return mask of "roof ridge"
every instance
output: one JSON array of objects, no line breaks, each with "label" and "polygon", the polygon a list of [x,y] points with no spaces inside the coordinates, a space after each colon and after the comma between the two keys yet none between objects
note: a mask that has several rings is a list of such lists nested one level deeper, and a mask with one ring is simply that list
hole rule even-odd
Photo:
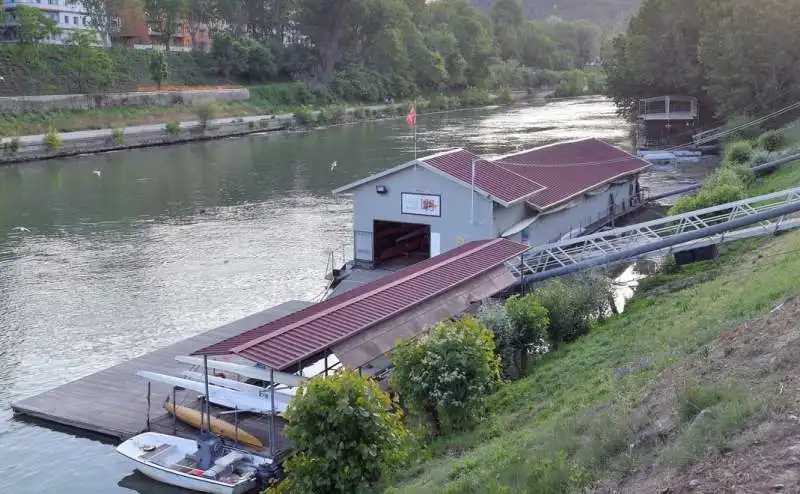
[{"label": "roof ridge", "polygon": [[440,263],[435,263],[427,267],[422,270],[413,272],[394,281],[386,284],[375,290],[371,290],[315,313],[298,320],[278,330],[272,332],[231,348],[230,353],[237,353],[285,333],[316,319],[351,305],[377,293],[381,293],[393,287],[406,282],[413,278],[431,271],[434,269],[461,259],[489,245],[493,245],[506,239],[500,238],[496,238],[488,241],[474,241],[480,244],[458,255],[449,258]]},{"label": "roof ridge", "polygon": [[450,148],[449,150],[443,151],[429,155],[419,158],[414,159],[420,162],[426,162],[426,160],[436,158],[450,154],[461,151],[463,151],[474,154],[460,147],[455,148]]},{"label": "roof ridge", "polygon": [[598,138],[592,137],[587,137],[585,138],[578,138],[570,140],[562,140],[539,146],[519,151],[498,157],[496,160],[500,161],[508,158],[521,155],[530,152],[548,148],[557,146],[562,145],[591,140],[599,140]]},{"label": "roof ridge", "polygon": [[486,160],[498,167],[507,171],[541,188],[540,189],[527,195],[521,197],[512,202],[523,200],[532,196],[540,193],[548,189],[548,187],[528,177],[526,177],[509,168],[507,168],[504,164],[492,161]]}]

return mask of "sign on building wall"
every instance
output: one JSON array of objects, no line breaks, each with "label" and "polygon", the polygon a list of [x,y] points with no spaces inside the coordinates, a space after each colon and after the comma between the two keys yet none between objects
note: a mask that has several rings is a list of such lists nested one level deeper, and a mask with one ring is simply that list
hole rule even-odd
[{"label": "sign on building wall", "polygon": [[405,214],[437,217],[441,217],[441,195],[405,193],[401,193],[401,213]]}]

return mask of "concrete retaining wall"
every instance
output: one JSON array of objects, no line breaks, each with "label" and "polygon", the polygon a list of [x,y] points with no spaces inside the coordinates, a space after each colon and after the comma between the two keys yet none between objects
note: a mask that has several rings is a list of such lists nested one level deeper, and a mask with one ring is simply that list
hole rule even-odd
[{"label": "concrete retaining wall", "polygon": [[205,130],[198,122],[183,122],[177,135],[168,134],[164,125],[153,125],[129,128],[123,133],[121,142],[115,142],[113,131],[109,129],[94,131],[62,134],[63,145],[58,150],[52,150],[45,145],[42,138],[21,140],[17,151],[13,152],[10,145],[11,139],[4,139],[0,152],[0,164],[45,159],[82,154],[143,147],[149,147],[193,141],[215,139],[225,137],[288,129],[294,127],[294,118],[291,114],[271,117],[253,117],[210,124]]},{"label": "concrete retaining wall", "polygon": [[47,112],[59,110],[85,110],[108,107],[163,106],[178,104],[190,104],[205,100],[228,101],[240,101],[249,99],[249,90],[244,87],[234,89],[202,90],[193,90],[162,92],[139,92],[96,94],[74,94],[7,97],[0,97],[0,112],[18,114],[28,112]]}]

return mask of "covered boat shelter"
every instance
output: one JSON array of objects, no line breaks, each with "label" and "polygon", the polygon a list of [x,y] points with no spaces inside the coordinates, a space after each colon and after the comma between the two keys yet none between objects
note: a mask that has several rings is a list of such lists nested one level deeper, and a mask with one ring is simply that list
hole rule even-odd
[{"label": "covered boat shelter", "polygon": [[493,296],[514,284],[516,279],[505,265],[521,255],[529,246],[506,239],[496,238],[470,242],[440,255],[412,265],[332,298],[199,350],[192,354],[207,356],[235,355],[277,371],[303,374],[304,367],[323,361],[322,372],[328,373],[330,355],[346,367],[373,374],[387,366],[378,363],[400,340],[417,336],[431,326],[465,312],[472,304]]}]

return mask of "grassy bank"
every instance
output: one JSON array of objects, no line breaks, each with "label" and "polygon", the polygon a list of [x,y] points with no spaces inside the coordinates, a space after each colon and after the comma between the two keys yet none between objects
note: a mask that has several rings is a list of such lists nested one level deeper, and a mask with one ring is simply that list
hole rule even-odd
[{"label": "grassy bank", "polygon": [[[393,479],[389,492],[507,492],[551,493],[592,491],[605,493],[620,487],[625,492],[679,492],[682,486],[670,482],[709,482],[714,457],[746,454],[763,437],[758,426],[785,412],[787,404],[780,391],[787,376],[796,375],[794,364],[752,365],[762,348],[748,347],[746,326],[763,320],[752,319],[768,312],[800,290],[800,231],[776,238],[750,241],[723,247],[720,259],[690,266],[648,280],[623,314],[598,325],[589,335],[549,355],[529,369],[529,377],[505,386],[490,398],[488,416],[475,430],[428,442],[419,461],[405,478]],[[755,185],[764,191],[781,188],[800,176],[800,166],[795,163]],[[789,341],[785,335],[773,335],[773,341]],[[721,334],[739,327],[729,339]],[[774,356],[785,355],[775,346]],[[784,324],[783,328],[787,331],[795,326]]]},{"label": "grassy bank", "polygon": [[[42,134],[52,128],[59,132],[101,129],[150,124],[165,124],[169,122],[198,119],[198,106],[177,104],[165,107],[138,107],[48,112],[44,113],[32,112],[19,115],[0,115],[0,137]],[[225,102],[216,104],[215,114],[216,118],[290,113],[305,114],[313,110],[323,110],[323,116],[328,114],[327,124],[345,108],[356,108],[353,117],[358,120],[387,116],[387,112],[405,113],[407,109],[395,110],[376,104],[370,105],[357,102],[343,102],[334,105],[322,103],[301,83],[283,83],[250,87],[250,98],[246,101]],[[442,95],[433,95],[420,99],[417,104],[418,113],[430,111],[483,106],[496,102],[510,103],[510,94],[501,91],[495,96],[484,90],[468,89],[461,93]],[[410,101],[403,106],[410,107]]]}]

